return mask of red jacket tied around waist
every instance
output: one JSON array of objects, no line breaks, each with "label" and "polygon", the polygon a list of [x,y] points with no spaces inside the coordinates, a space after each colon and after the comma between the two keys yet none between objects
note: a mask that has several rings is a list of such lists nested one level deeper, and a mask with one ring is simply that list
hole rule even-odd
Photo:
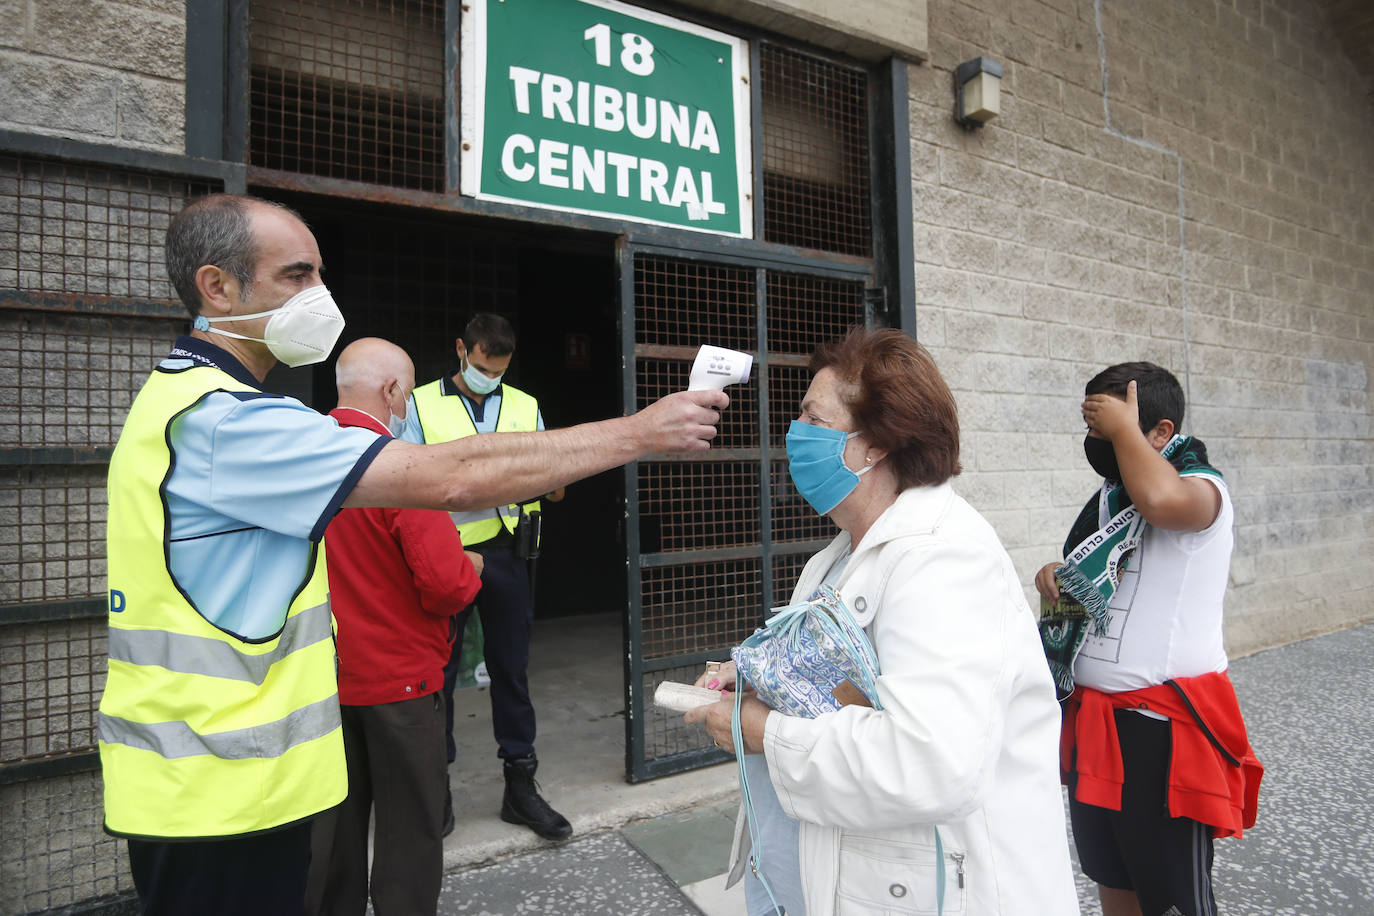
[{"label": "red jacket tied around waist", "polygon": [[1213,837],[1239,836],[1256,822],[1259,785],[1264,770],[1250,745],[1233,686],[1225,672],[1171,680],[1160,686],[1117,693],[1106,693],[1079,686],[1064,705],[1064,721],[1061,736],[1061,770],[1066,786],[1071,773],[1078,773],[1074,797],[1083,803],[1119,811],[1124,773],[1114,714],[1116,709],[1146,709],[1169,718],[1171,731],[1171,752],[1167,801],[1169,813],[1211,825]]}]

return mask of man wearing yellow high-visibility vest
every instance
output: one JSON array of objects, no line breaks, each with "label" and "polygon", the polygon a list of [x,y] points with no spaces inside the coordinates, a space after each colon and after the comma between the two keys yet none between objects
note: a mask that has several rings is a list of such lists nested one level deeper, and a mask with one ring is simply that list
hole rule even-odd
[{"label": "man wearing yellow high-visibility vest", "polygon": [[[516,533],[542,512],[537,500],[482,510],[451,513],[465,548],[483,555],[482,591],[476,604],[481,623],[494,733],[506,783],[500,815],[506,822],[527,826],[545,839],[562,840],[572,835],[572,825],[539,794],[534,777],[538,764],[534,747],[536,724],[527,678],[533,611],[528,559],[517,542],[534,536],[525,531],[519,540]],[[460,366],[455,371],[414,389],[402,437],[412,442],[433,444],[486,433],[544,429],[537,399],[502,380],[515,354],[516,331],[504,316],[480,312],[470,319],[455,346]],[[462,649],[461,625],[450,662],[444,671],[448,762],[457,759],[453,731],[453,697]],[[445,801],[444,820],[446,833],[453,828],[451,794]],[[543,495],[550,501],[562,500],[562,488]]]},{"label": "man wearing yellow high-visibility vest", "polygon": [[343,318],[320,277],[323,267],[315,239],[299,216],[285,207],[245,196],[215,195],[191,202],[170,224],[166,243],[168,275],[194,322],[154,371],[132,404],[110,464],[108,487],[109,666],[98,722],[107,831],[127,838],[134,881],[145,913],[303,913],[312,816],[341,802],[347,791],[322,534],[340,507],[394,506],[466,511],[517,502],[646,455],[708,449],[725,396],[714,392],[674,393],[632,416],[553,431],[472,437],[440,445],[416,446],[359,428],[344,429],[294,399],[268,394],[260,386],[274,364],[305,365],[327,358],[343,329]]}]

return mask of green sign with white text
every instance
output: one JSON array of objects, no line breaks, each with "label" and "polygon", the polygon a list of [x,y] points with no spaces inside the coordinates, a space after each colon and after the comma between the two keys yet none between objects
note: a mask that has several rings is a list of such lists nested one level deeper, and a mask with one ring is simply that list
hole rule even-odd
[{"label": "green sign with white text", "polygon": [[752,235],[750,128],[747,48],[741,39],[612,0],[470,0],[464,7],[461,41],[461,193],[479,198],[745,237]]}]

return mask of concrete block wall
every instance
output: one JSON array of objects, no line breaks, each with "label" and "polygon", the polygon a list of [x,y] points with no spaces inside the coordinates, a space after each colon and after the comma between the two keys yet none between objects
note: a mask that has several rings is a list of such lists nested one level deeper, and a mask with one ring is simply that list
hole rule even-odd
[{"label": "concrete block wall", "polygon": [[[131,898],[134,886],[128,871],[126,843],[103,832],[103,792],[98,772],[82,773],[0,787],[1,820],[8,832],[0,849],[0,912],[7,916],[45,912],[68,913],[100,913],[95,901],[101,898]],[[113,912],[130,912],[128,907]]]},{"label": "concrete block wall", "polygon": [[[46,161],[36,157],[0,155],[0,290],[22,290],[36,300],[147,299],[156,302],[174,298],[162,261],[162,241],[172,214],[207,184],[116,168]],[[179,308],[168,307],[157,317],[12,307],[0,310],[0,397],[6,408],[0,419],[0,448],[97,450],[114,446],[135,393],[186,320]],[[0,916],[49,910],[133,889],[124,844],[104,834],[99,771],[0,785]],[[0,466],[0,604],[99,600],[105,591],[106,468],[101,464],[19,463]],[[38,759],[96,745],[96,710],[106,676],[106,625],[100,618],[10,624],[0,627],[0,760]]]},{"label": "concrete block wall", "polygon": [[[957,486],[994,521],[1028,584],[1039,566],[1057,558],[1067,526],[1097,483],[1082,457],[1082,383],[1109,363],[1148,358],[1175,371],[1190,397],[1184,431],[1204,438],[1234,497],[1237,539],[1227,603],[1227,644],[1234,655],[1374,618],[1374,489],[1369,380],[1374,364],[1374,105],[1328,27],[1321,4],[1310,0],[1188,0],[1160,5],[1108,0],[932,0],[929,9],[931,60],[911,69],[910,110],[918,333],[943,368],[961,404],[966,469]],[[953,122],[952,69],[981,54],[1003,62],[1002,115],[981,130],[966,132]]]},{"label": "concrete block wall", "polygon": [[0,0],[0,128],[178,154],[184,153],[185,91],[185,0],[124,0],[98,3],[87,0]]},{"label": "concrete block wall", "polygon": [[[125,843],[103,832],[103,795],[99,770],[0,785],[0,915],[25,914],[56,910],[106,896],[133,892]],[[60,754],[71,746],[87,747],[95,742],[95,704],[104,685],[106,634],[104,621],[75,621],[65,625],[29,624],[0,628],[0,663],[7,672],[22,673],[22,684],[6,677],[0,709],[0,755],[12,760],[19,744],[31,755]]]}]

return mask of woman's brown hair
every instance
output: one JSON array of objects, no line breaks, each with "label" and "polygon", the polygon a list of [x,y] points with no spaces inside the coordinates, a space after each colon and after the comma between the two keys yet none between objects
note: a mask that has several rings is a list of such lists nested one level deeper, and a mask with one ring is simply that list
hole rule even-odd
[{"label": "woman's brown hair", "polygon": [[843,339],[821,345],[809,360],[812,374],[829,367],[851,387],[845,402],[857,426],[873,446],[887,450],[902,489],[918,485],[937,485],[960,473],[959,448],[959,425],[955,400],[929,353],[915,341],[898,330],[854,327]]}]

